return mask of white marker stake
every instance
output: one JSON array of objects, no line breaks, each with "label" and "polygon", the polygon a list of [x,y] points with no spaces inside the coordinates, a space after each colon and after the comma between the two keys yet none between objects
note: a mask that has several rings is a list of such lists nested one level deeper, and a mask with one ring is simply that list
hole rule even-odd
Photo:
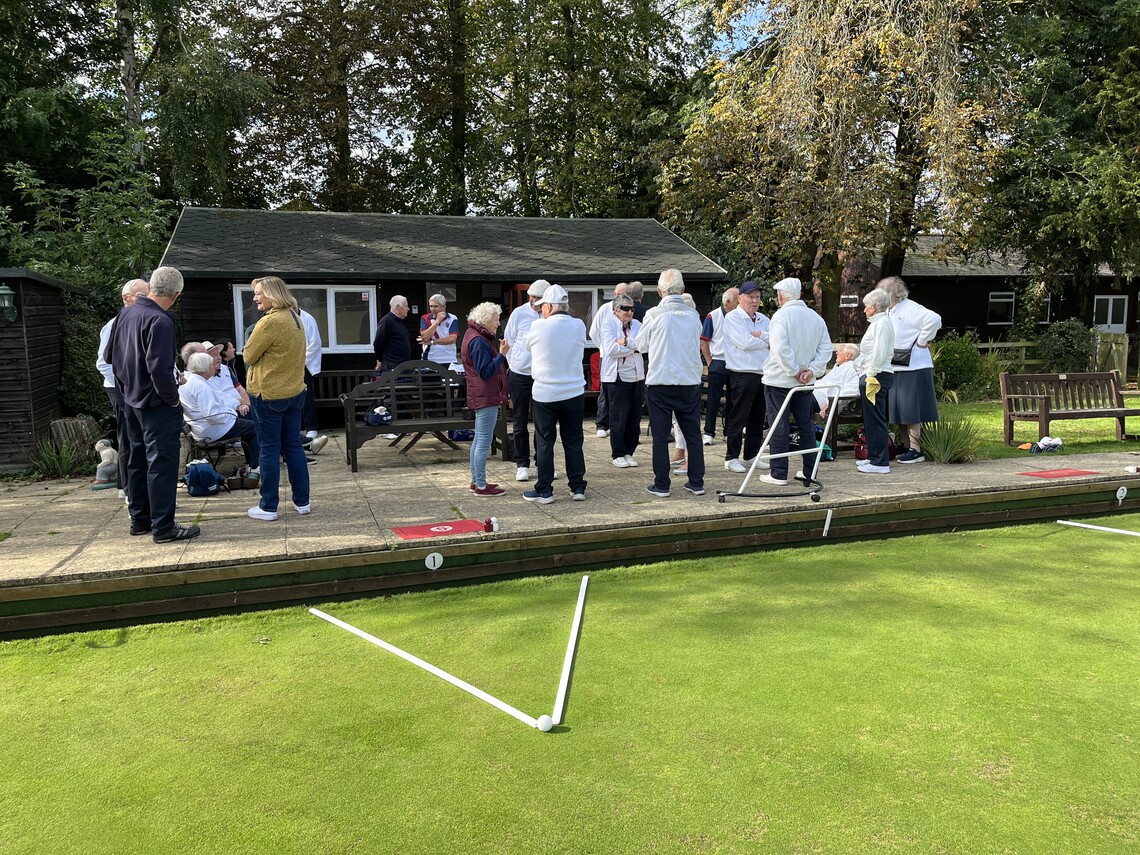
[{"label": "white marker stake", "polygon": [[583,576],[575,614],[572,625],[552,717],[553,724],[558,725],[562,723],[567,690],[576,650],[588,581],[588,576]]},{"label": "white marker stake", "polygon": [[1057,520],[1059,524],[1105,532],[1127,535],[1135,537],[1140,537],[1140,532],[1131,531],[1112,528],[1063,520]]},{"label": "white marker stake", "polygon": [[392,645],[353,626],[314,608],[310,608],[308,612],[354,634],[394,654],[486,702],[533,728],[538,728],[538,723],[536,719],[527,715],[510,705],[488,694],[466,682]]},{"label": "white marker stake", "polygon": [[825,523],[822,534],[822,537],[827,537],[831,522],[832,518],[833,509],[829,509],[827,512]]}]

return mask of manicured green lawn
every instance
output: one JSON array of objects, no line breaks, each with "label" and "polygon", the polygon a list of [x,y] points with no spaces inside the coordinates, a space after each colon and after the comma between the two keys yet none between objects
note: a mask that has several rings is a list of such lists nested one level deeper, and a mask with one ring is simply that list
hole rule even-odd
[{"label": "manicured green lawn", "polygon": [[[297,607],[268,612],[0,643],[0,853],[406,853],[881,852],[1135,852],[1140,844],[1140,589],[1136,539],[1048,524],[814,547],[593,573],[565,727],[545,735]],[[534,716],[551,710],[580,577],[562,575],[326,605],[322,609],[428,660]],[[1140,513],[1097,521],[1140,531]]]},{"label": "manicured green lawn", "polygon": [[[1124,451],[1140,451],[1140,441],[1118,442],[1115,438],[1115,421],[1111,419],[1082,420],[1056,421],[1051,424],[1051,435],[1061,437],[1066,453],[1094,453]],[[1023,456],[1027,453],[1014,446],[1005,446],[1003,439],[1002,414],[1001,402],[991,402],[960,404],[939,403],[939,412],[942,417],[962,416],[971,419],[981,427],[985,441],[977,456],[981,459],[998,459]],[[1014,428],[1014,437],[1017,443],[1033,442],[1038,439],[1036,423],[1016,422]],[[1131,434],[1140,434],[1140,417],[1126,420],[1127,431]],[[1140,407],[1140,395],[1125,395],[1125,405],[1134,408]]]}]

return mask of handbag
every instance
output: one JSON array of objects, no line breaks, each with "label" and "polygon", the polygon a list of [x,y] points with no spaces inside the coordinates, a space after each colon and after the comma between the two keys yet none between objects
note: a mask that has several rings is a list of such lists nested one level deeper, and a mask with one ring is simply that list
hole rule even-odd
[{"label": "handbag", "polygon": [[890,364],[894,366],[909,366],[911,357],[912,350],[917,343],[917,335],[911,346],[904,348],[894,348]]},{"label": "handbag", "polygon": [[[854,447],[855,456],[857,460],[866,460],[869,456],[867,441],[865,435],[864,428],[859,428]],[[894,460],[897,456],[897,450],[892,435],[888,432],[888,460]]]}]

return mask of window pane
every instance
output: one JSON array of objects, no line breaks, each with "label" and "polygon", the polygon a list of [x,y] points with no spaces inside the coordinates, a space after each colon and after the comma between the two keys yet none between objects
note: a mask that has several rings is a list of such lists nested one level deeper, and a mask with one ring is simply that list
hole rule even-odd
[{"label": "window pane", "polygon": [[992,325],[1005,325],[1012,324],[1014,312],[1014,292],[991,292],[989,299],[988,316],[988,323]]},{"label": "window pane", "polygon": [[317,323],[320,333],[322,348],[329,348],[327,300],[327,293],[326,289],[306,288],[292,288],[291,291],[297,300],[299,307],[313,316]]},{"label": "window pane", "polygon": [[254,324],[260,319],[261,314],[253,304],[253,293],[251,288],[241,288],[240,292],[242,311],[239,335],[238,349],[243,349]]},{"label": "window pane", "polygon": [[1094,325],[1100,326],[1108,324],[1109,308],[1109,299],[1102,297],[1096,297],[1094,303]]},{"label": "window pane", "polygon": [[370,323],[369,304],[366,298],[367,291],[333,291],[336,340],[338,345],[370,345],[373,337]]},{"label": "window pane", "polygon": [[1126,297],[1115,297],[1112,301],[1112,318],[1111,323],[1114,325],[1122,325],[1125,323]]},{"label": "window pane", "polygon": [[582,320],[588,329],[592,319],[593,296],[590,291],[573,290],[569,292],[569,305],[571,315]]}]

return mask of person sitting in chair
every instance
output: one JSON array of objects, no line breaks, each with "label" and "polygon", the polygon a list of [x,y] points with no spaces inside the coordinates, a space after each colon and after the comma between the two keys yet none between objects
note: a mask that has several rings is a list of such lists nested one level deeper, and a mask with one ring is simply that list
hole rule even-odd
[{"label": "person sitting in chair", "polygon": [[255,422],[251,419],[239,417],[233,407],[232,397],[222,395],[209,381],[216,371],[214,358],[208,353],[198,352],[189,355],[186,361],[186,382],[179,387],[179,395],[183,408],[183,417],[195,439],[201,442],[220,442],[237,439],[241,441],[246,462],[254,476],[259,472],[260,449]]},{"label": "person sitting in chair", "polygon": [[848,406],[859,398],[859,376],[853,361],[861,354],[859,344],[849,343],[835,344],[835,365],[828,373],[816,381],[816,388],[813,393],[821,416],[826,418],[830,403],[832,399],[846,400],[844,406]]}]

